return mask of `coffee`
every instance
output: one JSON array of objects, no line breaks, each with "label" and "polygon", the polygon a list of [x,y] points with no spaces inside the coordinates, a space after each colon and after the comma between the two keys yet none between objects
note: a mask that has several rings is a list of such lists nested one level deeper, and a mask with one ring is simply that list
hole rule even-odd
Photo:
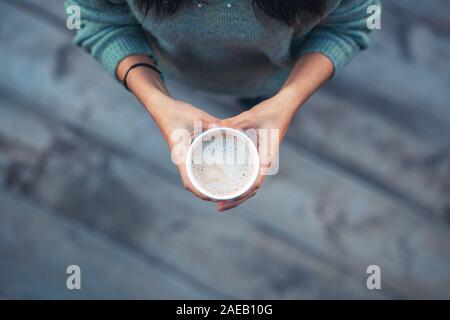
[{"label": "coffee", "polygon": [[259,163],[256,148],[249,138],[237,130],[226,128],[208,130],[195,140],[188,155],[188,173],[194,185],[203,193],[215,199],[231,199],[236,197],[248,190],[255,181],[259,168]]}]

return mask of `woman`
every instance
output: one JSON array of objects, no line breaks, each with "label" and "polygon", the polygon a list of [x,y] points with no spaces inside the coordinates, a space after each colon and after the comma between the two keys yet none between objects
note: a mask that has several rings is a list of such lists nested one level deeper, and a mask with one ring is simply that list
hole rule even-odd
[{"label": "woman", "polygon": [[[239,128],[255,128],[280,129],[280,142],[286,133],[293,115],[320,86],[344,67],[356,53],[368,46],[367,12],[370,5],[379,5],[379,0],[66,0],[66,6],[77,5],[81,8],[81,28],[75,36],[75,43],[86,49],[114,77],[121,81],[141,102],[155,120],[171,150],[175,146],[169,135],[176,129],[183,128],[192,132],[194,121],[201,121],[206,129],[215,125]],[[269,97],[247,111],[228,119],[218,119],[192,105],[173,99],[164,85],[163,76],[173,77],[202,89],[243,97]],[[264,178],[264,166],[255,187],[240,198],[216,203],[218,210],[223,211],[237,206],[256,193]],[[193,187],[187,177],[184,166],[180,164],[178,168],[185,187],[199,197],[209,201]],[[272,151],[273,156],[279,151],[277,145]]]}]

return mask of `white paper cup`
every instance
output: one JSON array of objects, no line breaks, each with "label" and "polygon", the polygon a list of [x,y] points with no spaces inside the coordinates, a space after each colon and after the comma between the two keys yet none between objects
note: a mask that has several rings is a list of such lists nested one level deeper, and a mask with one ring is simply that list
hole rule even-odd
[{"label": "white paper cup", "polygon": [[[247,192],[254,184],[259,174],[260,164],[259,155],[256,146],[249,137],[239,130],[223,127],[210,129],[197,136],[193,141],[188,150],[185,162],[187,174],[192,184],[199,192],[208,197],[215,200],[229,200],[237,198]],[[254,164],[252,173],[247,183],[239,190],[233,193],[226,195],[220,195],[214,194],[204,188],[198,180],[194,176],[192,168],[192,160],[195,148],[201,143],[202,143],[204,138],[217,134],[219,132],[224,132],[221,134],[230,134],[242,139],[248,147],[250,160]]]}]

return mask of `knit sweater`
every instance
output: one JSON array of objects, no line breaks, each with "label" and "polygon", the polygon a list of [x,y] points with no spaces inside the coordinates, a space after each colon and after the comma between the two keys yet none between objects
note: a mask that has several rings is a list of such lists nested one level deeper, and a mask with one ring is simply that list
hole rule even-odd
[{"label": "knit sweater", "polygon": [[295,31],[284,23],[260,14],[256,16],[250,0],[221,0],[195,1],[190,5],[181,6],[174,15],[158,19],[152,14],[145,16],[135,5],[135,0],[65,0],[65,6],[78,5],[81,10],[81,27],[76,33],[74,42],[88,51],[113,77],[119,61],[132,54],[145,54],[151,56],[165,76],[173,77],[190,84],[198,88],[214,92],[248,97],[270,95],[276,92],[287,78],[296,61],[303,55],[310,52],[320,52],[329,58],[334,65],[334,76],[361,50],[367,48],[369,43],[367,24],[367,7],[374,4],[379,5],[379,0],[326,0],[326,9],[324,17],[320,20],[316,18],[305,19],[302,23],[300,32]]}]

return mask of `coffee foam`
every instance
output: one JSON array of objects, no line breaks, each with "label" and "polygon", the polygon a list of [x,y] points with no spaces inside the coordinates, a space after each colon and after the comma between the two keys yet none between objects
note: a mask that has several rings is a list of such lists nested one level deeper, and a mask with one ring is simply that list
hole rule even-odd
[{"label": "coffee foam", "polygon": [[206,136],[202,143],[198,143],[194,148],[191,164],[193,176],[197,183],[210,193],[221,197],[235,194],[247,187],[253,177],[255,166],[248,143],[241,137],[235,135],[227,131],[220,131],[212,136]]}]

